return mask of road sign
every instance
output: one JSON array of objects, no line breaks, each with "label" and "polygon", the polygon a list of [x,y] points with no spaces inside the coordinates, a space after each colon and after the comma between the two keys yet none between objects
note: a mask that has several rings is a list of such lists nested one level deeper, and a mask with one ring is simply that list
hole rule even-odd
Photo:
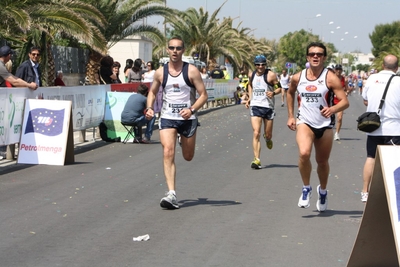
[{"label": "road sign", "polygon": [[292,68],[292,63],[290,62],[286,62],[285,67],[288,68]]}]

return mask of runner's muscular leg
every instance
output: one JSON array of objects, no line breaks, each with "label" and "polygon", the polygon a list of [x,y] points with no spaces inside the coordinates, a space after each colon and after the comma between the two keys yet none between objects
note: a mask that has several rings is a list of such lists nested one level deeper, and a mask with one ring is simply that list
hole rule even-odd
[{"label": "runner's muscular leg", "polygon": [[343,111],[339,111],[341,112],[337,112],[336,115],[337,116],[336,123],[336,132],[339,133],[342,125],[343,113]]},{"label": "runner's muscular leg", "polygon": [[298,164],[301,177],[304,185],[310,185],[310,179],[312,168],[310,158],[312,149],[312,145],[314,140],[314,134],[310,128],[305,124],[298,124],[297,126],[296,139],[299,151],[299,157]]},{"label": "runner's muscular leg", "polygon": [[188,161],[190,161],[193,159],[195,151],[196,137],[197,131],[194,135],[188,138],[181,135],[181,142],[183,158]]},{"label": "runner's muscular leg", "polygon": [[253,130],[253,140],[252,142],[254,155],[256,158],[260,158],[260,153],[261,147],[260,140],[262,121],[263,120],[261,117],[257,117],[253,116],[252,118],[251,116],[251,122]]},{"label": "runner's muscular leg", "polygon": [[266,135],[266,137],[268,140],[272,139],[273,124],[273,120],[268,120],[264,119],[264,131]]},{"label": "runner's muscular leg", "polygon": [[328,181],[329,171],[330,173],[329,159],[332,147],[333,141],[333,130],[331,129],[326,129],[323,135],[320,139],[316,139],[314,142],[315,150],[315,156],[317,164],[317,173],[320,181],[321,189],[326,189],[326,188]]},{"label": "runner's muscular leg", "polygon": [[163,129],[159,131],[160,135],[160,140],[163,147],[163,157],[164,173],[166,180],[168,190],[175,190],[175,181],[176,171],[174,159],[175,159],[175,150],[177,134],[177,130],[173,128]]}]

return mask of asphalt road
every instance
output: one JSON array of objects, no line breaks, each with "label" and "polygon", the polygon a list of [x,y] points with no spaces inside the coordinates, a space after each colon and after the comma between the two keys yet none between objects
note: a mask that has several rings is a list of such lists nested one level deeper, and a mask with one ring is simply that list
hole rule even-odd
[{"label": "asphalt road", "polygon": [[[331,157],[328,210],[323,213],[316,212],[316,193],[308,210],[297,207],[302,185],[297,166],[297,149],[294,133],[286,127],[287,113],[286,107],[281,107],[278,96],[273,136],[274,148],[268,151],[263,142],[261,156],[262,170],[249,169],[252,158],[251,140],[252,134],[248,110],[240,105],[215,109],[200,115],[201,126],[198,131],[196,153],[192,162],[184,162],[177,144],[177,195],[181,208],[173,211],[160,209],[159,202],[166,190],[162,164],[162,150],[159,141],[152,144],[124,144],[99,141],[75,148],[75,164],[64,166],[25,165],[0,166],[0,267],[95,266],[292,266],[300,267],[327,266],[346,266],[358,231],[364,208],[360,198],[362,168],[365,158],[365,135],[355,129],[356,119],[365,109],[359,95],[349,96],[351,106],[345,113],[340,142],[335,141]],[[316,189],[318,182],[313,158],[312,187]],[[148,241],[134,242],[132,238],[147,234],[151,237]],[[159,140],[158,129],[152,139]]]}]

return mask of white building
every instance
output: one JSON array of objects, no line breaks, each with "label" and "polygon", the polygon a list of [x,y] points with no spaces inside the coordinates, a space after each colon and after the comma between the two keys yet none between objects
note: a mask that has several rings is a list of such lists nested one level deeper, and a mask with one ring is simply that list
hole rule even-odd
[{"label": "white building", "polygon": [[119,77],[121,81],[125,81],[123,70],[125,66],[127,59],[132,59],[133,61],[138,58],[143,59],[145,62],[153,60],[152,59],[153,44],[152,41],[144,37],[140,36],[132,36],[124,39],[120,41],[113,46],[108,50],[108,54],[115,60],[113,61],[118,61],[121,65],[120,73]]}]

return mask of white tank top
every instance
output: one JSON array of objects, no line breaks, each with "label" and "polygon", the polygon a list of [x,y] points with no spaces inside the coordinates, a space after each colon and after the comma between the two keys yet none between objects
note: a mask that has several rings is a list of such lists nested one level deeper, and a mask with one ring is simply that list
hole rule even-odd
[{"label": "white tank top", "polygon": [[[195,101],[196,92],[195,88],[193,88],[187,85],[183,77],[183,70],[178,76],[172,76],[169,72],[166,84],[163,90],[163,103],[161,113],[161,118],[169,119],[174,120],[185,120],[179,113],[182,109],[186,108],[190,108]],[[191,120],[197,118],[193,114],[189,119]]]},{"label": "white tank top", "polygon": [[275,100],[274,97],[270,98],[267,97],[266,92],[271,91],[273,91],[273,85],[270,84],[265,82],[264,76],[265,74],[259,76],[255,73],[253,73],[252,88],[252,96],[250,104],[250,106],[255,106],[269,108],[274,109]]},{"label": "white tank top", "polygon": [[301,73],[299,82],[297,87],[298,97],[298,101],[299,105],[297,117],[299,121],[297,123],[305,123],[314,128],[320,129],[326,127],[332,127],[335,122],[335,117],[333,114],[329,119],[322,116],[320,112],[320,106],[332,106],[333,96],[333,92],[327,87],[326,80],[328,70],[324,68],[319,77],[315,80],[308,80],[306,77],[306,73],[307,69],[304,69]]},{"label": "white tank top", "polygon": [[280,76],[280,83],[283,89],[284,88],[288,88],[289,86],[289,76],[290,75],[286,74],[285,78],[282,73]]}]

